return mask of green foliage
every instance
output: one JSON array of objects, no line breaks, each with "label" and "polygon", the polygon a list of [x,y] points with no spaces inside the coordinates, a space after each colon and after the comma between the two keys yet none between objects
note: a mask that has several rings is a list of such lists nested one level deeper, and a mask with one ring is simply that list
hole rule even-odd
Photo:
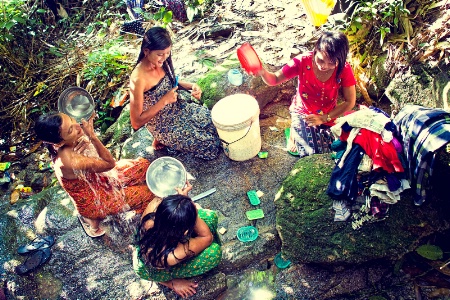
[{"label": "green foliage", "polygon": [[173,15],[172,11],[168,10],[164,7],[161,7],[159,11],[155,14],[154,15],[154,19],[155,21],[159,21],[163,23],[163,27],[165,27],[170,23],[171,23],[173,19]]},{"label": "green foliage", "polygon": [[[91,52],[88,57],[87,62],[83,70],[84,79],[91,81],[93,80],[97,86],[105,86],[113,84],[121,79],[121,77],[129,73],[130,69],[130,65],[124,60],[127,58],[125,45],[124,45],[122,37],[121,37],[108,43],[102,47]],[[108,98],[103,102],[98,104],[97,110],[98,118],[95,123],[96,125],[100,126],[102,132],[105,132],[115,119],[111,117],[112,108],[110,103],[113,98]]]},{"label": "green foliage", "polygon": [[[405,4],[403,0],[377,0],[373,1],[355,0],[349,5],[355,8],[349,22],[347,25],[346,33],[350,35],[354,35],[358,34],[362,37],[369,36],[377,36],[376,39],[380,41],[380,45],[382,46],[389,34],[400,34],[410,30],[403,27],[405,23],[401,21],[410,15],[409,10],[405,8]],[[364,33],[357,32],[361,30],[365,30]]]},{"label": "green foliage", "polygon": [[97,83],[101,82],[105,83],[112,77],[110,76],[118,75],[124,72],[124,70],[128,70],[129,66],[121,61],[126,60],[125,50],[123,47],[122,40],[121,36],[116,40],[114,40],[104,45],[103,48],[97,49],[91,52],[88,57],[87,62],[85,66],[83,71],[85,79],[90,80],[95,79]]},{"label": "green foliage", "polygon": [[153,14],[144,10],[140,8],[135,8],[134,11],[142,15],[143,19],[147,21],[151,21],[154,20],[154,21],[162,23],[161,26],[165,28],[165,27],[173,21],[173,12],[164,7],[161,7],[158,12],[157,12]]},{"label": "green foliage", "polygon": [[443,252],[441,248],[437,246],[428,244],[420,246],[416,250],[416,252],[423,257],[428,259],[431,260],[438,260],[443,258]]},{"label": "green foliage", "polygon": [[200,50],[196,51],[195,55],[197,58],[199,63],[203,66],[205,66],[210,70],[214,67],[216,63],[216,59],[212,57],[207,57],[206,55],[206,51],[204,50]]},{"label": "green foliage", "polygon": [[36,36],[36,26],[43,24],[40,18],[36,18],[36,14],[42,14],[46,10],[37,8],[37,2],[32,2],[25,0],[2,0],[0,3],[0,9],[2,13],[0,19],[0,43],[5,43],[17,40],[21,37],[32,36]]},{"label": "green foliage", "polygon": [[214,0],[185,0],[186,10],[187,16],[189,21],[192,22],[194,18],[198,16],[202,16],[204,11],[213,3],[216,1]]}]

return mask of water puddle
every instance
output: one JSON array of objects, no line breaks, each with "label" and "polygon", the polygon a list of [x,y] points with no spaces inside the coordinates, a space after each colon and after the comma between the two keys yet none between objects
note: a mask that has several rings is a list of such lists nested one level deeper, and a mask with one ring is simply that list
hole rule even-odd
[{"label": "water puddle", "polygon": [[227,276],[227,284],[228,288],[223,295],[221,295],[220,299],[233,300],[268,300],[275,299],[276,294],[275,289],[275,274],[273,270],[271,269],[261,271],[250,269],[241,274],[233,276],[234,275]]}]

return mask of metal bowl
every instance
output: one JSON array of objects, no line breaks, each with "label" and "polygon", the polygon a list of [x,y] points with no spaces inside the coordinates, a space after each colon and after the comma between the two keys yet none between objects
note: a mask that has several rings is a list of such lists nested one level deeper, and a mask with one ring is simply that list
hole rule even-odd
[{"label": "metal bowl", "polygon": [[146,174],[146,181],[149,188],[156,196],[160,197],[164,197],[176,194],[175,188],[182,188],[185,186],[187,178],[187,173],[184,166],[180,161],[176,159],[171,157],[165,156],[166,157],[161,157],[153,161],[148,168]]},{"label": "metal bowl", "polygon": [[70,87],[62,92],[58,100],[58,111],[66,114],[74,118],[80,124],[82,119],[89,119],[94,111],[94,101],[92,97],[85,89],[78,87]]}]

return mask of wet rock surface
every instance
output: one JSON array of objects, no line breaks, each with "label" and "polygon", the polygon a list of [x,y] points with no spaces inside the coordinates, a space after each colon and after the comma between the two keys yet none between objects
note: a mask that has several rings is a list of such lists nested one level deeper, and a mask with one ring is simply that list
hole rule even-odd
[{"label": "wet rock surface", "polygon": [[333,266],[359,264],[378,259],[396,260],[416,248],[421,238],[430,235],[436,231],[447,231],[450,225],[448,216],[445,212],[450,206],[442,198],[422,207],[415,206],[411,189],[404,191],[399,202],[389,206],[387,218],[365,223],[360,230],[354,230],[351,225],[352,217],[346,222],[334,222],[333,200],[325,193],[334,164],[329,155],[324,154],[303,158],[298,161],[280,188],[279,196],[275,199],[277,210],[277,228],[282,240],[282,247],[283,253],[292,260],[299,263],[313,263],[329,267]]},{"label": "wet rock surface", "polygon": [[[282,242],[276,228],[277,209],[273,200],[298,159],[286,154],[283,129],[289,125],[288,101],[292,95],[295,84],[291,81],[277,89],[269,89],[258,80],[244,75],[244,83],[240,87],[228,86],[224,94],[249,93],[257,98],[261,108],[260,121],[263,151],[268,151],[269,155],[266,159],[253,158],[243,162],[230,161],[223,153],[217,160],[207,162],[185,155],[176,156],[194,177],[192,196],[214,187],[218,192],[198,201],[203,207],[218,210],[220,217],[218,226],[228,229],[221,237],[223,245],[223,260],[217,268],[193,280],[199,281],[198,294],[191,299],[366,299],[380,294],[386,299],[416,299],[415,287],[410,277],[396,269],[392,262],[381,259],[357,265],[328,267],[298,262],[283,270],[274,265],[273,258],[282,248]],[[5,284],[6,299],[177,299],[176,295],[168,289],[151,282],[141,280],[133,273],[130,248],[139,216],[129,213],[109,218],[102,223],[108,235],[98,239],[86,237],[76,218],[74,207],[63,190],[55,186],[31,197],[20,199],[16,204],[9,204],[9,190],[3,189],[0,204],[0,282]],[[186,32],[202,28],[195,23],[175,33],[180,37],[174,45],[174,53],[183,53],[174,57],[174,64],[181,76],[195,81],[209,70],[199,62],[197,50],[206,50],[205,56],[223,59],[234,54],[237,46],[249,40],[270,70],[277,70],[292,56],[310,48],[307,44],[317,31],[307,22],[299,1],[285,0],[281,2],[225,0],[218,5],[214,14],[223,14],[222,21],[236,20],[232,35],[206,40]],[[144,130],[137,131],[131,136],[126,107],[118,122],[102,137],[117,159],[141,156],[151,159],[166,155],[166,151],[154,151],[151,145],[152,137]],[[17,248],[37,236],[54,235],[56,240],[50,261],[33,273],[22,277],[15,274],[14,268],[26,259],[16,253]],[[24,162],[12,157],[25,171],[20,177],[31,181],[39,173],[41,180],[35,180],[36,188],[49,185],[53,177],[51,173],[36,170],[37,155],[30,155]],[[265,218],[254,221],[246,220],[245,211],[252,209],[245,192],[251,189],[264,191],[259,208],[263,209]],[[248,243],[238,242],[236,232],[240,226],[255,225],[259,231],[258,240]],[[303,243],[303,251],[308,251],[307,242],[298,237],[298,243]],[[332,226],[330,217],[321,221]],[[326,229],[316,234],[328,234]],[[387,225],[378,222],[374,227]],[[315,256],[322,249],[315,249]],[[330,207],[327,214],[333,213]],[[434,93],[428,92],[427,97]]]},{"label": "wet rock surface", "polygon": [[[320,209],[311,209],[305,216],[295,216],[289,207],[282,207],[274,200],[281,187],[287,187],[287,174],[293,174],[302,162],[285,151],[285,139],[283,130],[289,123],[287,102],[281,101],[267,105],[263,110],[261,122],[262,150],[270,153],[266,159],[254,158],[241,162],[231,161],[223,153],[214,161],[205,161],[183,154],[176,156],[195,179],[191,180],[193,187],[191,197],[214,187],[218,189],[215,193],[198,201],[201,206],[219,211],[219,228],[223,227],[228,230],[221,236],[223,258],[218,267],[208,273],[192,279],[199,282],[198,294],[191,299],[242,299],[259,295],[265,299],[366,299],[367,295],[373,295],[374,287],[379,287],[393,294],[405,295],[402,299],[414,299],[411,284],[404,275],[393,276],[393,264],[382,259],[374,262],[369,258],[385,257],[375,253],[366,253],[365,259],[370,263],[344,266],[326,265],[329,255],[329,247],[309,246],[325,239],[337,225],[346,237],[353,234],[355,239],[368,233],[363,229],[357,232],[348,229],[349,223],[336,225],[332,220],[332,208],[325,203]],[[176,295],[166,288],[139,278],[133,273],[130,248],[139,217],[131,212],[108,218],[102,224],[107,233],[103,238],[93,239],[86,236],[78,222],[75,209],[67,195],[58,185],[26,199],[21,199],[14,206],[3,200],[0,210],[0,250],[2,279],[6,284],[6,299],[176,299]],[[284,213],[299,221],[312,218],[321,209],[325,212],[325,216],[321,214],[315,218],[319,231],[312,229],[310,236],[300,237],[295,241],[300,247],[297,255],[303,255],[303,260],[292,257],[294,263],[288,268],[283,270],[276,267],[273,260],[274,256],[282,250],[282,243],[276,227],[277,218]],[[18,247],[29,242],[34,236],[54,235],[56,240],[50,261],[36,271],[26,276],[15,275],[14,268],[26,259],[15,253]],[[154,152],[151,146],[152,136],[145,130],[140,130],[127,138],[120,149],[123,157],[143,156],[151,160],[168,154],[163,150]],[[259,236],[254,242],[241,243],[236,236],[237,228],[252,225],[258,228]],[[326,174],[317,179],[316,169],[308,168],[306,176],[315,182],[302,182],[314,192],[314,185],[319,184],[323,190],[327,181]],[[251,189],[262,191],[261,204],[256,208],[250,204],[246,192]],[[249,222],[244,212],[261,207],[266,217]],[[330,168],[331,164],[326,156],[315,156],[304,160],[320,167],[326,159]],[[355,253],[340,257],[340,261],[360,262]],[[388,221],[371,224],[373,228],[385,229],[389,226]],[[307,257],[324,257],[321,266],[303,263],[318,261]],[[287,235],[278,227],[284,240]],[[337,250],[340,243],[332,239],[335,243]],[[360,295],[348,298],[352,293]]]}]

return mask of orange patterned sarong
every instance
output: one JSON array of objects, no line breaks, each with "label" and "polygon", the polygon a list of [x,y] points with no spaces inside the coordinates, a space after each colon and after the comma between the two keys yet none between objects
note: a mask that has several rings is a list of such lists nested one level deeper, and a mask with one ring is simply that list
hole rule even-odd
[{"label": "orange patterned sarong", "polygon": [[67,193],[71,196],[80,215],[90,219],[103,219],[108,215],[113,215],[130,210],[135,210],[138,214],[142,213],[148,204],[155,197],[146,184],[146,172],[151,162],[143,158],[139,158],[133,160],[127,159],[119,160],[114,168],[108,172],[98,173],[83,173],[76,179],[68,179],[61,177],[57,177],[60,183]]}]

